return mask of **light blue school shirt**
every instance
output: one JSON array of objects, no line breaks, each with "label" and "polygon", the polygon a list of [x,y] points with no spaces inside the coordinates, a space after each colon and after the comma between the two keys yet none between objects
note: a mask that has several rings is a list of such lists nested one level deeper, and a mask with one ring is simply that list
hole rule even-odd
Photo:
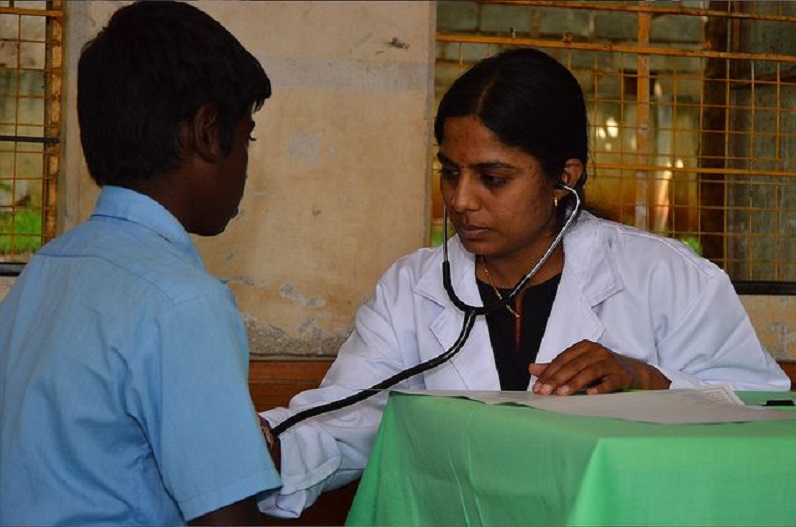
[{"label": "light blue school shirt", "polygon": [[40,249],[27,266],[0,307],[0,525],[176,525],[280,484],[257,423],[248,390],[248,347],[243,325],[228,288],[206,272],[190,238],[177,219],[151,198],[119,187],[105,187],[89,220]]}]

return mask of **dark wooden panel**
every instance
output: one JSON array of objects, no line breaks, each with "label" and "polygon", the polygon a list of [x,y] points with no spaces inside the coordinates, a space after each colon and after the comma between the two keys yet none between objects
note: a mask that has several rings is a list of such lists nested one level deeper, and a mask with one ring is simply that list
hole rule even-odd
[{"label": "dark wooden panel", "polygon": [[287,519],[275,518],[262,514],[263,525],[293,525],[316,526],[340,526],[344,525],[349,510],[353,501],[359,482],[358,480],[340,488],[323,493],[313,505],[305,510],[298,519]]},{"label": "dark wooden panel", "polygon": [[333,359],[293,360],[263,360],[250,361],[249,381],[250,391],[255,408],[260,411],[279,406],[286,406],[293,395],[305,390],[317,387],[331,364]]},{"label": "dark wooden panel", "polygon": [[796,361],[779,361],[778,360],[779,364],[791,380],[791,391],[796,391]]}]

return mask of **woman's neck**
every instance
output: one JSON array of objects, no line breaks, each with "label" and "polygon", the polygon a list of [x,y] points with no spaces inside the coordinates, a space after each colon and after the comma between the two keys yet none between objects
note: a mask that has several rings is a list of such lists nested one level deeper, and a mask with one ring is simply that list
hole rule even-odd
[{"label": "woman's neck", "polygon": [[[487,282],[491,281],[496,287],[503,289],[513,288],[538,262],[539,258],[529,260],[524,258],[506,258],[483,256],[477,256],[476,275],[478,279]],[[553,252],[544,264],[531,279],[528,285],[535,285],[546,281],[562,272],[564,263],[564,254],[563,247],[559,246]]]}]

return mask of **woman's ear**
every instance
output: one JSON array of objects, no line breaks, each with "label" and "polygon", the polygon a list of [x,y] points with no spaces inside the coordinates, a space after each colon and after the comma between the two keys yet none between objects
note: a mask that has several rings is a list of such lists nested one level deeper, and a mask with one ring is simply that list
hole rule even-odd
[{"label": "woman's ear", "polygon": [[584,171],[583,163],[578,159],[572,158],[565,161],[564,170],[561,176],[562,183],[570,187],[574,188],[582,178]]},{"label": "woman's ear", "polygon": [[570,188],[575,188],[578,183],[581,179],[584,173],[584,167],[582,162],[575,158],[566,160],[560,180],[556,183],[556,187],[554,191],[554,200],[557,204],[559,199],[560,200],[564,198],[571,192],[564,188],[565,185]]}]

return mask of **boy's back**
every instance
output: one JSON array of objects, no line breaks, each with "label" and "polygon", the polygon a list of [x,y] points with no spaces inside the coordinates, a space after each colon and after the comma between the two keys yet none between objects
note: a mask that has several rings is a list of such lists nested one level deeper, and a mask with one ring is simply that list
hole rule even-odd
[{"label": "boy's back", "polygon": [[[230,486],[230,500],[235,500],[234,487],[272,473],[261,438],[248,434],[229,434],[240,441],[230,445],[218,430],[235,430],[243,420],[255,421],[246,383],[248,357],[245,332],[226,287],[206,273],[189,237],[172,215],[151,199],[119,187],[105,187],[92,219],[43,248],[32,260],[0,309],[0,370],[2,377],[0,428],[0,523],[41,523],[172,524],[184,521],[170,494],[187,509],[211,497],[202,495]],[[147,436],[157,438],[149,452]],[[36,509],[41,504],[34,516],[26,517],[24,512]],[[22,402],[11,410],[10,400]],[[162,476],[157,463],[165,467]]]}]

